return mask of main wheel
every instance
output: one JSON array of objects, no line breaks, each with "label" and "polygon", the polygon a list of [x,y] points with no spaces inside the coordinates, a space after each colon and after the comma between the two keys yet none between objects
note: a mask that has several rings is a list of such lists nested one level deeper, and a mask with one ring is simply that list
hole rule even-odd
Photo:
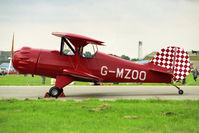
[{"label": "main wheel", "polygon": [[98,82],[94,82],[94,85],[100,85],[100,83]]},{"label": "main wheel", "polygon": [[178,92],[181,96],[184,92],[183,91],[183,90],[180,89]]},{"label": "main wheel", "polygon": [[49,91],[49,95],[53,97],[57,97],[56,98],[60,96],[58,95],[62,94],[60,93],[64,91],[63,90],[62,88],[60,89],[57,87],[51,87]]}]

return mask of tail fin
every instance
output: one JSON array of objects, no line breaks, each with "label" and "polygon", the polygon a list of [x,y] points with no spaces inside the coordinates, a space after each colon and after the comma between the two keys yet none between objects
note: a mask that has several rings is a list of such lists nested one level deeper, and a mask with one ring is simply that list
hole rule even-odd
[{"label": "tail fin", "polygon": [[190,62],[188,53],[181,48],[177,47],[169,46],[169,47],[161,49],[161,51],[156,54],[151,61],[154,65],[157,65],[166,68],[170,71],[172,72],[173,76],[173,80],[176,81],[182,80],[184,78],[189,74],[191,70],[190,67]]}]

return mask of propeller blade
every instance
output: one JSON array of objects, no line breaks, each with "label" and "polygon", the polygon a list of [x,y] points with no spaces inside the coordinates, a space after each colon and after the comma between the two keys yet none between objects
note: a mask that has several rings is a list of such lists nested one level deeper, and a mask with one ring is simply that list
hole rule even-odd
[{"label": "propeller blade", "polygon": [[11,51],[11,55],[8,59],[10,60],[8,71],[7,75],[8,74],[10,73],[10,69],[12,64],[12,60],[14,52],[14,34],[13,32],[12,45]]},{"label": "propeller blade", "polygon": [[14,50],[14,37],[15,33],[13,33],[12,43],[11,54],[11,58],[13,58]]}]

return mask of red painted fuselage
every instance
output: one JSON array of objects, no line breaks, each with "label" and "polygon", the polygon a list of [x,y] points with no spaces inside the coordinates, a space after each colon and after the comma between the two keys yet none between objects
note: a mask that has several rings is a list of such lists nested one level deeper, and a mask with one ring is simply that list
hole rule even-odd
[{"label": "red painted fuselage", "polygon": [[[103,45],[104,42],[98,40],[83,36],[75,34],[59,32],[53,32],[52,34],[56,36],[61,38],[60,51],[52,50],[35,49],[28,47],[24,47],[14,53],[13,60],[13,66],[19,73],[24,74],[28,74],[45,76],[53,78],[56,78],[55,86],[50,88],[49,93],[45,94],[48,96],[57,97],[64,95],[63,91],[63,87],[64,87],[73,81],[98,82],[133,82],[144,83],[142,82],[151,83],[168,83],[172,84],[172,80],[178,81],[183,79],[189,74],[190,70],[190,63],[188,53],[181,48],[177,47],[169,47],[161,49],[161,53],[159,51],[149,63],[141,64],[136,63],[105,54],[98,51],[97,46]],[[179,94],[183,94],[183,92],[178,86]]]},{"label": "red painted fuselage", "polygon": [[[60,51],[50,50],[35,49],[28,47],[24,47],[14,53],[13,64],[14,68],[21,74],[27,74],[40,75],[55,78],[58,76],[66,76],[71,77],[71,76],[66,73],[65,70],[69,70],[74,71],[83,72],[96,77],[102,82],[138,82],[161,83],[170,83],[172,78],[172,74],[168,74],[167,69],[151,64],[153,63],[140,64],[125,60],[109,55],[100,52],[96,52],[95,56],[92,58],[85,58],[80,56],[78,52],[74,55],[60,55]],[[89,82],[96,81],[92,78],[87,78],[80,76],[72,76],[73,80],[82,81],[91,81]],[[151,71],[151,69],[161,70],[161,72]]]}]

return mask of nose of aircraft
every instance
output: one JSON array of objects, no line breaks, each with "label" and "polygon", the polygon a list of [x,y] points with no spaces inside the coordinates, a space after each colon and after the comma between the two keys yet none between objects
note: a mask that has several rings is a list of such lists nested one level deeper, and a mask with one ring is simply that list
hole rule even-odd
[{"label": "nose of aircraft", "polygon": [[13,66],[19,73],[24,74],[34,74],[36,70],[36,67],[39,56],[40,50],[38,49],[33,49],[29,47],[24,47],[19,50],[18,50],[14,53],[13,60],[12,59]]}]

